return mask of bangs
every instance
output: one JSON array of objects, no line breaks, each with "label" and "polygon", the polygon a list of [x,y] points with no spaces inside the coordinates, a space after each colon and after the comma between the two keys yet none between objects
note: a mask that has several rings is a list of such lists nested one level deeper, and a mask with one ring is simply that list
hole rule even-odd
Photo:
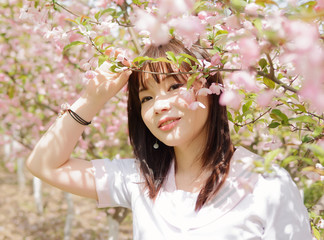
[{"label": "bangs", "polygon": [[163,62],[146,62],[140,70],[139,72],[136,72],[137,78],[139,82],[138,87],[142,86],[143,88],[147,88],[147,84],[149,80],[154,79],[154,81],[158,83],[162,82],[165,78],[169,77],[173,77],[178,83],[186,83],[189,76],[189,74],[184,73],[192,70],[188,63],[183,63],[179,68],[176,66],[169,63]]}]

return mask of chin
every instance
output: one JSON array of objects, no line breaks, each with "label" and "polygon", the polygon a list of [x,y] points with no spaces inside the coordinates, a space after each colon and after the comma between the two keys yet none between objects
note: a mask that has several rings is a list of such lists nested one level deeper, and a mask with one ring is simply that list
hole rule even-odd
[{"label": "chin", "polygon": [[174,139],[170,140],[160,140],[161,142],[165,144],[165,145],[170,147],[174,147],[178,146],[182,144],[182,143],[183,142],[178,139]]}]

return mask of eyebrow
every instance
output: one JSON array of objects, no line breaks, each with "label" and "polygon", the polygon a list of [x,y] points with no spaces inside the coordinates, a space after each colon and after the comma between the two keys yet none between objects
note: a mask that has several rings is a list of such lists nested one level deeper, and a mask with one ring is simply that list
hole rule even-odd
[{"label": "eyebrow", "polygon": [[139,93],[144,91],[149,90],[145,87],[141,87],[139,90]]},{"label": "eyebrow", "polygon": [[[164,75],[164,77],[163,75],[161,79],[159,79],[159,84],[163,81],[170,77],[171,77],[173,76]],[[139,89],[139,93],[144,91],[148,90],[148,88],[144,86],[141,86]]]}]

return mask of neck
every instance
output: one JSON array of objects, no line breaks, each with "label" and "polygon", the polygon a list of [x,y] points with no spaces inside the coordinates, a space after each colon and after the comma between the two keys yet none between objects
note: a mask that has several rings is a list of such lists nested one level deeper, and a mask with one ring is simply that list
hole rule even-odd
[{"label": "neck", "polygon": [[194,175],[196,175],[200,173],[202,168],[201,159],[201,146],[196,146],[199,148],[195,148],[194,147],[195,151],[190,151],[190,150],[186,148],[174,147],[175,155],[175,170],[176,174],[182,174],[180,175],[188,174],[192,175],[194,172],[195,174]]},{"label": "neck", "polygon": [[200,142],[202,141],[194,141],[189,144],[184,146],[174,146],[175,158],[175,177],[177,189],[184,190],[190,192],[196,192],[200,190],[204,183],[206,178],[206,173],[203,171],[201,155],[203,151],[203,146],[206,146]]}]

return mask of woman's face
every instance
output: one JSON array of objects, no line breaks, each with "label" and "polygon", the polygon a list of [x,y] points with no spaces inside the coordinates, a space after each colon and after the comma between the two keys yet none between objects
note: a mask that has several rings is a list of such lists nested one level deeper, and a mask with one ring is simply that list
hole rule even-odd
[{"label": "woman's face", "polygon": [[[182,91],[186,91],[186,83],[178,83],[174,77],[170,76],[159,82],[158,84],[152,77],[145,80],[146,84],[145,87],[140,84],[139,91],[139,98],[141,102],[141,114],[144,122],[153,135],[166,145],[175,147],[188,146],[194,142],[200,144],[205,144],[206,136],[206,123],[208,116],[209,106],[207,97],[203,96],[198,96],[197,101],[199,101],[207,107],[203,109],[200,106],[197,110],[192,110],[188,107],[190,103],[187,96],[180,94]],[[195,98],[193,91],[192,94],[191,98]]]}]

